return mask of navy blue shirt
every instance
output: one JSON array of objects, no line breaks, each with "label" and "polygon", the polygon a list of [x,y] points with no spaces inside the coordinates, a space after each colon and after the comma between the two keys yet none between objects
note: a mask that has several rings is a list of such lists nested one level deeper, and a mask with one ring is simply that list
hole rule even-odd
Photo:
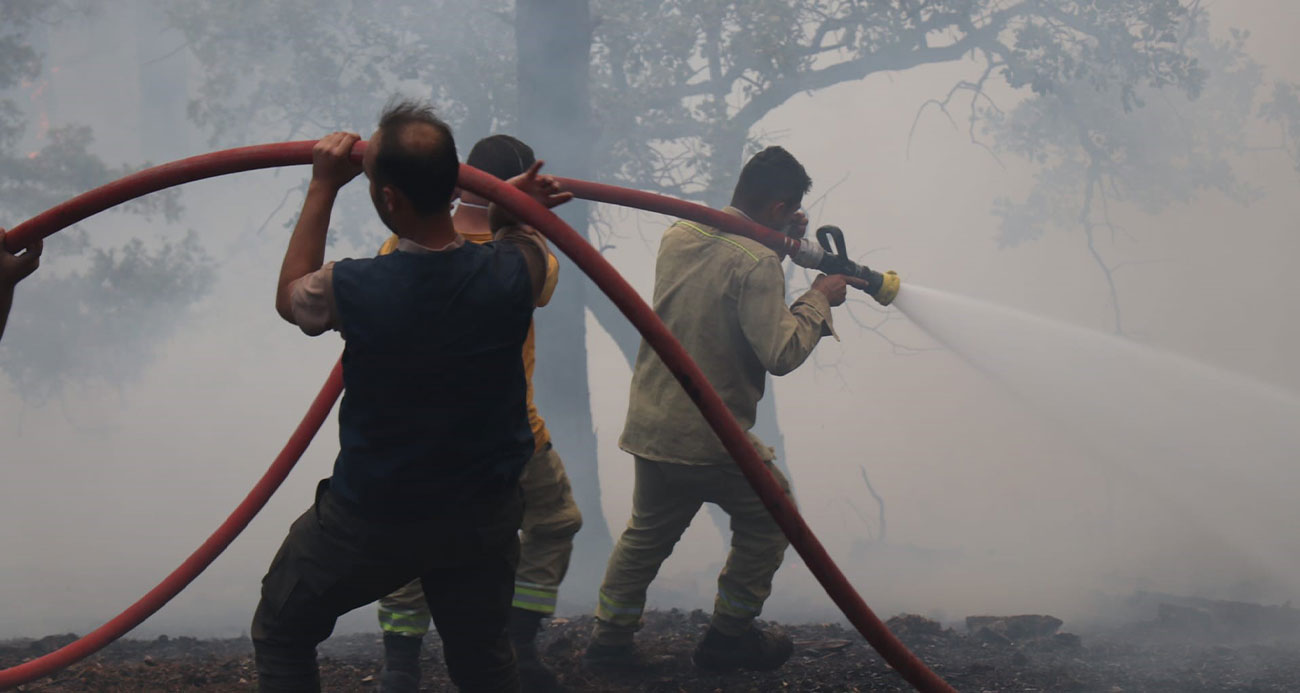
[{"label": "navy blue shirt", "polygon": [[498,242],[427,253],[397,252],[375,258],[339,261],[333,265],[333,294],[339,328],[345,339],[343,366],[345,392],[339,415],[340,450],[334,468],[330,489],[368,515],[416,519],[483,491],[495,491],[515,484],[534,447],[526,403],[527,386],[521,354],[534,309],[533,286],[523,252],[511,242]]}]

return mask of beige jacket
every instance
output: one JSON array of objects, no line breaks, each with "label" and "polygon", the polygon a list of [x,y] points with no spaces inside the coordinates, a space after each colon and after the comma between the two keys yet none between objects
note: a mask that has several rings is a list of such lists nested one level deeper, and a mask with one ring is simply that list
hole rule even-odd
[{"label": "beige jacket", "polygon": [[[810,290],[788,307],[785,302],[785,280],[779,255],[755,241],[688,221],[678,221],[664,233],[656,262],[653,308],[701,369],[746,432],[754,425],[757,404],[764,394],[765,374],[784,375],[805,362],[822,336],[833,333],[830,306],[824,294]],[[687,464],[723,464],[732,461],[724,447],[672,374],[643,339],[635,363],[626,425],[619,443],[623,450],[646,459]],[[773,458],[772,450],[750,434],[764,460]],[[728,207],[725,212],[743,217],[741,211]]]}]

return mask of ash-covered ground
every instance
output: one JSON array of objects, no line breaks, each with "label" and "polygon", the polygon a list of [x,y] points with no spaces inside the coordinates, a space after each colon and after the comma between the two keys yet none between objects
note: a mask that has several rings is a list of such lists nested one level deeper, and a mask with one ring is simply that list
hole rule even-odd
[{"label": "ash-covered ground", "polygon": [[[960,691],[1180,691],[1300,691],[1300,611],[1285,607],[1143,595],[1146,607],[1156,606],[1156,618],[1078,632],[1050,616],[974,617],[951,628],[916,615],[891,618],[890,627],[921,657]],[[904,691],[910,688],[855,632],[836,624],[784,625],[797,644],[793,659],[778,672],[707,675],[695,671],[689,659],[695,643],[707,627],[706,613],[673,611],[649,613],[638,643],[658,665],[643,673],[615,675],[592,672],[582,664],[581,653],[592,624],[589,617],[556,620],[544,631],[539,645],[570,691]],[[26,691],[255,691],[250,642],[245,639],[209,640],[161,637],[152,641],[123,640],[88,660],[58,674],[20,688]],[[374,691],[382,652],[378,633],[335,637],[320,647],[324,689],[331,691]],[[0,667],[12,666],[64,644],[73,636],[52,636],[41,639],[0,643]],[[424,689],[431,691],[452,690],[441,661],[436,637],[426,640]]]}]

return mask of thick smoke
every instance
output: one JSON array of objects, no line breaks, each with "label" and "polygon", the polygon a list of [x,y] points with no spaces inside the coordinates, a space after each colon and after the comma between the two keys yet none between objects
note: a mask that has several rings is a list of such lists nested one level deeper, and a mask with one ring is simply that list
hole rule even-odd
[{"label": "thick smoke", "polygon": [[[861,296],[835,314],[840,341],[827,340],[808,364],[773,387],[799,506],[867,599],[883,615],[906,610],[954,618],[988,610],[1034,610],[1084,619],[1103,598],[1141,589],[1273,601],[1296,597],[1294,527],[1286,508],[1296,449],[1272,433],[1241,437],[1222,450],[1206,434],[1231,416],[1285,436],[1290,394],[1252,414],[1230,384],[1198,390],[1181,357],[1291,393],[1300,392],[1300,320],[1290,287],[1293,259],[1300,256],[1293,161],[1276,147],[1275,130],[1252,119],[1247,134],[1256,151],[1233,156],[1251,205],[1210,190],[1155,215],[1115,201],[1116,231],[1098,231],[1096,242],[1111,262],[1126,335],[1147,360],[1104,359],[1104,378],[1070,369],[1070,349],[1087,347],[1095,337],[1067,332],[1056,342],[1031,329],[1014,338],[997,313],[961,309],[974,298],[1106,334],[1114,328],[1108,285],[1077,226],[1002,250],[992,200],[1024,197],[1035,184],[1029,164],[973,146],[962,112],[953,107],[956,129],[938,110],[917,108],[972,75],[972,64],[959,62],[870,77],[797,97],[761,120],[750,135],[794,151],[814,177],[813,223],[836,223],[847,232],[850,251],[874,267],[898,269],[905,282],[955,293],[950,312],[928,312],[953,346],[980,343],[1005,372],[991,378],[894,311],[877,311]],[[91,243],[119,243],[132,236],[180,241],[191,228],[212,260],[215,282],[205,297],[174,321],[138,376],[120,384],[93,379],[72,384],[42,403],[25,400],[12,382],[0,380],[1,638],[87,630],[116,613],[182,560],[234,507],[292,430],[342,346],[337,337],[306,338],[273,314],[272,289],[305,169],[243,175],[186,187],[180,221],[104,215],[83,225]],[[142,0],[101,10],[93,25],[60,22],[41,37],[45,86],[21,92],[31,118],[94,126],[94,152],[114,165],[167,160],[205,151],[213,131],[188,116],[205,61]],[[266,510],[213,568],[137,633],[235,635],[247,628],[263,572],[291,520],[309,504],[315,480],[328,474],[338,444],[332,420]],[[616,533],[626,520],[631,498],[631,459],[615,447],[626,407],[629,369],[613,340],[589,314],[591,394],[605,520]],[[652,588],[651,606],[708,607],[726,547],[709,514],[701,513]],[[1288,2],[1215,4],[1212,33],[1223,38],[1232,25],[1253,30],[1247,48],[1272,79],[1296,80],[1295,18]],[[291,124],[251,118],[242,142],[312,137],[338,127],[366,133],[389,91],[413,87],[402,75],[386,75],[372,95],[350,74],[345,118],[312,113]],[[597,229],[610,259],[648,297],[662,219],[616,212]],[[765,614],[789,620],[835,619],[832,606],[791,551]],[[369,253],[381,234],[356,183],[346,189],[331,257]],[[497,111],[459,102],[448,108],[463,125],[462,149],[477,136],[511,125]],[[593,575],[575,575],[560,596],[568,611],[591,611]],[[264,68],[289,87],[322,88],[294,77],[292,55]],[[481,35],[461,46],[445,38],[447,55],[499,54]],[[1151,369],[1168,374],[1156,386],[1105,400],[1142,380]],[[1011,110],[1025,93],[991,86],[998,108]],[[364,608],[340,624],[343,629],[373,629],[373,614]],[[47,299],[20,285],[15,316]],[[886,532],[863,473],[885,504]],[[806,288],[810,275],[792,273],[791,296]],[[543,411],[557,423],[569,412]]]}]

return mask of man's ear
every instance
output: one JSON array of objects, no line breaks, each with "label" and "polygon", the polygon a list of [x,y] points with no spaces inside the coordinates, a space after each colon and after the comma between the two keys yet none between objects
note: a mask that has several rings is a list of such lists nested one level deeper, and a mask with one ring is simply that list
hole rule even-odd
[{"label": "man's ear", "polygon": [[386,211],[391,214],[395,212],[400,202],[396,190],[390,186],[384,186],[381,191]]},{"label": "man's ear", "polygon": [[774,224],[777,220],[784,219],[784,215],[788,210],[788,203],[783,201],[770,202],[763,207],[763,218],[760,223],[775,228]]}]

